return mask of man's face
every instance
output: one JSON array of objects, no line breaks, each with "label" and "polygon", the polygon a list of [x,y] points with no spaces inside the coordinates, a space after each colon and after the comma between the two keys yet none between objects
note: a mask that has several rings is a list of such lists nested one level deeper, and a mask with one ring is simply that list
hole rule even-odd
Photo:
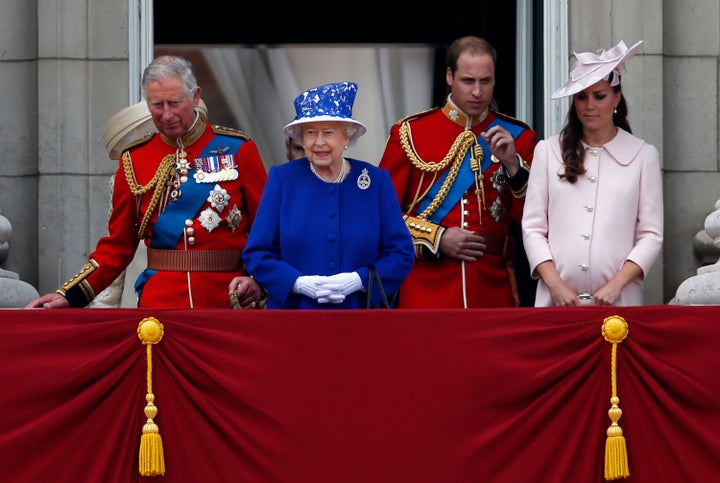
[{"label": "man's face", "polygon": [[489,54],[472,55],[466,52],[460,55],[457,64],[457,69],[453,75],[449,67],[446,74],[446,81],[450,87],[453,103],[469,116],[480,116],[488,107],[492,101],[495,82],[495,68],[492,58]]},{"label": "man's face", "polygon": [[305,152],[304,147],[301,140],[296,139],[289,136],[286,140],[286,145],[287,157],[288,161],[305,157]]},{"label": "man's face", "polygon": [[200,89],[198,88],[194,96],[190,99],[184,91],[181,78],[175,77],[151,82],[147,85],[146,94],[148,107],[155,125],[159,132],[172,139],[180,138],[191,128],[195,120],[195,112],[194,108],[198,105],[200,97]]}]

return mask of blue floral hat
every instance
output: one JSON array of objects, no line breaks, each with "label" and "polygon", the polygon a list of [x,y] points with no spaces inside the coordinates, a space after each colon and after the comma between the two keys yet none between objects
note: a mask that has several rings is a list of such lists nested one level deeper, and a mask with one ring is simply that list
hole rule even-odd
[{"label": "blue floral hat", "polygon": [[356,125],[355,135],[351,137],[351,142],[366,133],[367,127],[362,123],[352,118],[352,109],[358,86],[355,82],[344,81],[319,86],[308,90],[297,97],[294,101],[296,113],[295,119],[284,127],[284,134],[301,140],[300,124],[311,122],[334,121],[346,122]]}]

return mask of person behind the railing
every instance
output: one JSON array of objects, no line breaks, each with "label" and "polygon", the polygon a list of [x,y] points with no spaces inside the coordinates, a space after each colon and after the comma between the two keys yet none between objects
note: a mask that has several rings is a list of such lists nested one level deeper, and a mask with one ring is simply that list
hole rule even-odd
[{"label": "person behind the railing", "polygon": [[621,77],[626,71],[625,64],[636,52],[642,41],[629,48],[622,41],[607,51],[575,53],[577,58],[567,82],[552,95],[552,100],[572,96],[566,123],[560,133],[538,143],[530,175],[522,223],[524,242],[533,276],[539,279],[535,306],[618,305],[642,305],[642,282],[659,254],[663,243],[663,188],[658,152],[654,146],[631,134],[627,103],[621,87]]},{"label": "person behind the railing", "polygon": [[[467,36],[453,40],[448,49],[445,79],[450,91],[443,106],[409,116],[395,123],[391,128],[379,166],[389,171],[414,241],[416,261],[413,269],[400,289],[399,308],[477,308],[518,306],[530,297],[521,297],[517,281],[529,279],[529,269],[517,274],[524,257],[520,247],[514,247],[513,226],[519,224],[528,175],[537,133],[526,124],[495,110],[494,92],[497,55],[493,46],[483,38]],[[534,295],[534,283],[521,285]]]},{"label": "person behind the railing", "polygon": [[[267,308],[318,309],[365,308],[367,301],[368,274],[371,266],[376,268],[387,293],[395,292],[410,270],[414,259],[412,241],[403,219],[388,173],[367,162],[343,156],[345,150],[366,132],[366,125],[352,118],[352,108],[358,86],[353,82],[336,82],[309,89],[295,99],[296,118],[284,127],[285,135],[303,141],[305,156],[271,168],[254,223],[243,256],[248,270],[269,293]],[[373,287],[371,305],[378,305],[380,292]]]},{"label": "person behind the railing", "polygon": [[287,160],[289,161],[300,158],[305,157],[305,152],[304,147],[302,143],[302,139],[296,139],[290,136],[287,136],[285,141]]},{"label": "person behind the railing", "polygon": [[242,250],[253,222],[267,174],[255,142],[241,131],[208,124],[198,111],[201,92],[189,61],[177,56],[161,56],[152,61],[142,75],[143,94],[157,131],[126,147],[122,152],[113,190],[111,215],[108,224],[108,235],[100,239],[81,271],[59,287],[57,291],[41,296],[28,304],[27,308],[84,307],[117,278],[132,260],[139,242],[143,241],[147,247],[147,268],[140,275],[135,285],[139,307],[164,307],[199,308],[236,306],[245,308],[262,306],[263,290],[250,276],[243,276]]}]

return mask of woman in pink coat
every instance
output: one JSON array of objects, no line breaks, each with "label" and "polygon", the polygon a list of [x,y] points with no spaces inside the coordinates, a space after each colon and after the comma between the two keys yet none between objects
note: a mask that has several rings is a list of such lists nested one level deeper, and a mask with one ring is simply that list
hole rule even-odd
[{"label": "woman in pink coat", "polygon": [[642,282],[661,250],[663,239],[663,207],[662,180],[657,149],[631,133],[627,117],[627,106],[620,84],[620,77],[625,71],[625,62],[632,57],[642,41],[629,48],[621,41],[610,50],[578,54],[567,83],[552,95],[553,100],[573,95],[566,122],[560,134],[539,142],[535,148],[522,221],[523,239],[533,277],[539,279],[534,306],[616,305],[623,306],[642,305]]}]

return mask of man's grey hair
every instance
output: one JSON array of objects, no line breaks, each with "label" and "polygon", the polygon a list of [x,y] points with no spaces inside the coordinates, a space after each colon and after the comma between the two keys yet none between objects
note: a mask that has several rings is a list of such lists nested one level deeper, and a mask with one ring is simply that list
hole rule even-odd
[{"label": "man's grey hair", "polygon": [[142,90],[143,98],[147,99],[147,87],[150,82],[178,77],[182,79],[184,91],[188,97],[192,99],[198,87],[197,80],[193,72],[191,63],[187,59],[177,56],[165,55],[156,58],[147,66],[143,73],[142,80]]}]

